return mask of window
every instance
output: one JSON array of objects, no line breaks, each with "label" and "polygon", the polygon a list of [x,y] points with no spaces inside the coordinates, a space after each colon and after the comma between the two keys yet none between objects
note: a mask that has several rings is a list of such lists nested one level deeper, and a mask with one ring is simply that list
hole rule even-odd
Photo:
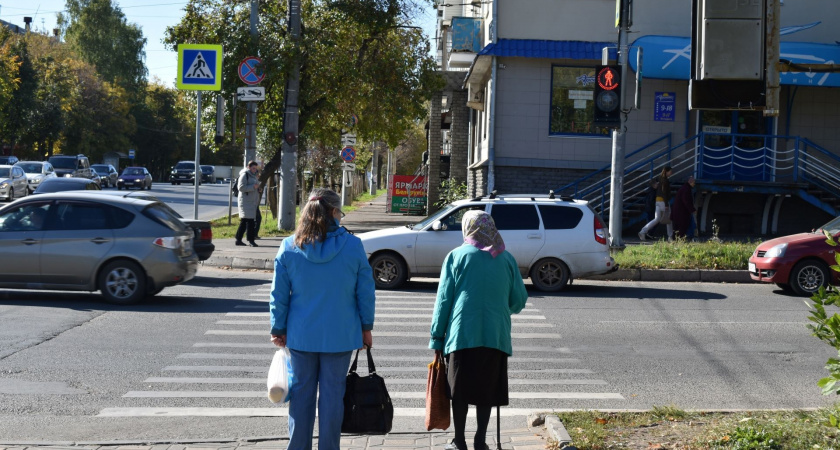
[{"label": "window", "polygon": [[48,212],[50,207],[50,203],[34,203],[30,202],[25,205],[6,212],[0,218],[0,232],[29,231],[38,231],[46,228],[45,225]]},{"label": "window", "polygon": [[491,214],[498,230],[538,230],[540,226],[540,221],[535,207],[531,204],[513,205],[515,204],[497,204],[492,207]]},{"label": "window", "polygon": [[577,135],[610,136],[610,129],[594,125],[594,101],[595,67],[578,67],[552,66],[552,85],[549,135],[573,134]]},{"label": "window", "polygon": [[543,220],[544,228],[547,230],[574,229],[582,219],[583,213],[579,208],[555,205],[539,205],[538,208]]},{"label": "window", "polygon": [[109,224],[108,214],[105,206],[97,204],[77,203],[61,203],[58,205],[60,228],[66,230],[88,230],[107,229],[111,228]]},{"label": "window", "polygon": [[463,217],[468,211],[475,210],[485,211],[485,205],[470,205],[456,210],[443,219],[441,221],[447,231],[462,231],[462,221]]}]

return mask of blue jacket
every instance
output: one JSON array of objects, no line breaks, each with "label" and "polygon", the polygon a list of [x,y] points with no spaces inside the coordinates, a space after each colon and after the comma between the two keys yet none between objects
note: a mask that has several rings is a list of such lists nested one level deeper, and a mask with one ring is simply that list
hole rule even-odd
[{"label": "blue jacket", "polygon": [[375,299],[375,288],[371,269],[360,239],[350,234],[346,229],[333,226],[328,231],[324,242],[304,245],[302,249],[295,246],[293,235],[284,240],[275,259],[275,270],[270,303],[271,335],[286,335],[287,345],[290,349],[312,352],[342,352],[362,348],[362,330],[372,330],[374,321]]},{"label": "blue jacket", "polygon": [[449,253],[443,263],[431,327],[430,349],[441,350],[446,354],[463,349],[481,347],[495,348],[512,356],[511,331],[511,314],[519,313],[525,306],[528,296],[514,257],[506,250],[493,259],[489,252],[482,251],[470,244],[464,244]]}]

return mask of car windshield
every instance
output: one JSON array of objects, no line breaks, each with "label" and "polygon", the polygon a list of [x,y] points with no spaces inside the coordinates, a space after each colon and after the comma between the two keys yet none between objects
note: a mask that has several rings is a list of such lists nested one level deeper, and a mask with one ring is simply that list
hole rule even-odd
[{"label": "car windshield", "polygon": [[0,178],[8,178],[10,175],[10,168],[6,167],[7,168],[0,168]]},{"label": "car windshield", "polygon": [[818,229],[823,230],[828,232],[833,235],[840,232],[840,215],[838,217],[829,222]]},{"label": "car windshield", "polygon": [[124,175],[143,175],[143,171],[142,169],[134,168],[129,168],[124,171]]},{"label": "car windshield", "polygon": [[190,169],[194,169],[195,166],[194,163],[178,163],[175,167],[175,169],[179,169],[183,170]]},{"label": "car windshield", "polygon": [[55,168],[64,169],[75,169],[76,163],[74,158],[53,158],[49,161]]},{"label": "car windshield", "polygon": [[48,179],[41,183],[35,191],[37,193],[47,193],[80,190],[86,190],[88,185],[96,183],[75,182],[76,179],[60,179]]},{"label": "car windshield", "polygon": [[213,167],[211,166],[201,166],[202,171],[205,172],[209,173],[213,171]]},{"label": "car windshield", "polygon": [[34,174],[38,174],[42,173],[42,164],[34,163],[30,163],[26,164],[18,164],[18,166],[22,168],[26,173]]},{"label": "car windshield", "polygon": [[419,229],[424,227],[455,209],[457,207],[453,204],[449,204],[444,208],[432,215],[420,222],[409,227],[413,229],[415,228]]},{"label": "car windshield", "polygon": [[91,168],[96,170],[99,173],[108,173],[109,171],[108,166],[102,165],[92,165]]}]

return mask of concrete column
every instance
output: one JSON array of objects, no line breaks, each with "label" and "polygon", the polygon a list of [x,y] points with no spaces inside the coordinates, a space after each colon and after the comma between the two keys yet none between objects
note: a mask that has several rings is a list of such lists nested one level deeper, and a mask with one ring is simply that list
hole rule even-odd
[{"label": "concrete column", "polygon": [[469,109],[466,104],[467,98],[467,90],[456,90],[452,92],[450,100],[451,101],[450,112],[451,119],[450,132],[450,179],[454,182],[459,184],[467,182],[467,163],[469,148],[468,148],[469,118],[470,118]]},{"label": "concrete column", "polygon": [[443,92],[437,92],[432,95],[430,102],[429,127],[428,134],[428,155],[429,153],[428,166],[429,169],[427,182],[428,186],[427,213],[430,214],[438,209],[434,204],[439,201],[440,173],[440,158],[442,147],[441,121],[442,115],[441,109]]}]

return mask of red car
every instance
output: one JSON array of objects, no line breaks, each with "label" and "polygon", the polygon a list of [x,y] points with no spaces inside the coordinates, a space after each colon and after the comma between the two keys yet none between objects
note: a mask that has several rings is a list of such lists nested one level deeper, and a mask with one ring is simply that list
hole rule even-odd
[{"label": "red car", "polygon": [[835,251],[840,249],[829,245],[823,231],[827,231],[837,240],[840,236],[840,216],[812,232],[796,234],[773,239],[760,244],[749,260],[749,272],[753,280],[774,283],[785,291],[790,291],[800,295],[810,296],[822,286],[836,285],[840,284],[840,273],[830,269],[831,265],[837,265],[835,258]]}]

